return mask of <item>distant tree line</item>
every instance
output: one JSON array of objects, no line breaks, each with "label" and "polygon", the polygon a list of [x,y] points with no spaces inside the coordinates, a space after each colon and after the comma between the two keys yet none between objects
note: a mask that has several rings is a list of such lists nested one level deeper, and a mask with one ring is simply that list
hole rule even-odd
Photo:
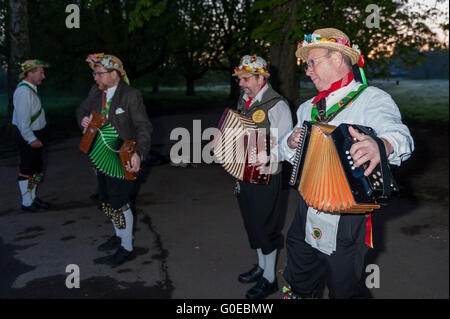
[{"label": "distant tree line", "polygon": [[[422,12],[408,11],[405,0],[393,1],[383,0],[377,1],[379,12],[379,28],[368,28],[366,22],[368,15],[366,8],[374,0],[169,0],[0,0],[0,52],[8,67],[8,83],[10,96],[17,82],[18,63],[30,57],[38,57],[52,64],[52,77],[46,80],[58,89],[70,88],[75,85],[93,82],[84,60],[89,53],[105,52],[114,54],[121,58],[131,80],[146,77],[156,92],[162,80],[168,73],[184,77],[187,95],[195,94],[195,84],[209,69],[229,73],[230,97],[236,97],[240,90],[230,75],[243,54],[260,54],[270,62],[271,84],[285,96],[293,108],[298,104],[299,80],[302,69],[297,68],[295,54],[297,43],[302,40],[304,35],[318,28],[335,27],[345,31],[366,56],[366,63],[379,74],[388,74],[389,68],[385,58],[395,49],[396,57],[408,66],[419,65],[425,55],[417,49],[426,45],[431,49],[440,45],[433,33],[423,21],[439,14],[434,8],[424,8]],[[68,29],[65,24],[67,16],[66,5],[76,3],[80,9],[80,28]]]}]

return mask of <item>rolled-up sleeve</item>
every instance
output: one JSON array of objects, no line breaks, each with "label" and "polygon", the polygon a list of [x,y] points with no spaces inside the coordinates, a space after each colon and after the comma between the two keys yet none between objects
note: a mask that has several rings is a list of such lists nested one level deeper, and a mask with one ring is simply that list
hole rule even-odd
[{"label": "rolled-up sleeve", "polygon": [[378,137],[386,140],[393,146],[394,152],[387,157],[391,165],[401,165],[403,161],[407,160],[411,155],[414,150],[414,141],[407,126],[402,123],[400,112],[396,104],[390,95],[378,89],[378,94],[374,95],[369,103],[372,107],[367,108],[366,123],[374,129]]}]

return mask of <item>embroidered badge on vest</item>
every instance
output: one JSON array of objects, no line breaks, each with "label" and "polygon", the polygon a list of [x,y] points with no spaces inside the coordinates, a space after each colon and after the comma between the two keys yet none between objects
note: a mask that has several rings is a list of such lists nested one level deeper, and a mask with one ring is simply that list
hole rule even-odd
[{"label": "embroidered badge on vest", "polygon": [[259,123],[263,122],[266,116],[264,111],[262,110],[258,110],[252,114],[252,119],[255,123]]},{"label": "embroidered badge on vest", "polygon": [[318,228],[313,228],[312,236],[316,239],[320,239],[322,235],[322,231]]}]

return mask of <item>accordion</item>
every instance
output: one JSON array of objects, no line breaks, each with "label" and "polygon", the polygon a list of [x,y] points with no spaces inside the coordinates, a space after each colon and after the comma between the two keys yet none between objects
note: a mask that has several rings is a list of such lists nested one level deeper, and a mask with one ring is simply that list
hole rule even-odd
[{"label": "accordion", "polygon": [[135,141],[129,140],[124,141],[118,150],[120,143],[119,135],[117,131],[109,122],[106,118],[104,113],[99,114],[95,111],[91,111],[91,121],[83,134],[82,138],[78,147],[80,151],[87,154],[97,169],[103,173],[112,177],[130,180],[136,179],[137,174],[126,169],[130,166],[131,161],[131,157],[135,151]]},{"label": "accordion", "polygon": [[[392,193],[399,190],[392,176],[388,163],[383,142],[376,136],[371,128],[352,124],[341,124],[337,127],[325,124],[313,123],[305,121],[302,126],[300,141],[295,154],[289,184],[297,188],[307,205],[319,211],[337,213],[360,213],[371,212],[375,209],[380,208],[380,204],[385,203]],[[379,146],[381,161],[369,176],[364,176],[364,171],[367,163],[359,167],[354,167],[352,158],[349,151],[354,141],[348,130],[349,126],[375,139]]]},{"label": "accordion", "polygon": [[260,130],[254,122],[248,117],[233,110],[227,107],[222,115],[218,126],[219,132],[214,137],[212,148],[215,157],[223,167],[227,173],[242,181],[257,184],[267,184],[270,179],[270,162],[260,167],[261,171],[257,169],[258,165],[255,165],[261,152],[265,152],[268,157],[270,153],[270,138],[265,138],[266,134]]}]

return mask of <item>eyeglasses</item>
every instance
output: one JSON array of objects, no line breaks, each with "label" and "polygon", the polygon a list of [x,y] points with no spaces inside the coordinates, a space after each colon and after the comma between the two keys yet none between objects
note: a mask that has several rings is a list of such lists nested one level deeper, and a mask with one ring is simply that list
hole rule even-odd
[{"label": "eyeglasses", "polygon": [[308,61],[306,63],[305,67],[305,71],[308,71],[309,68],[314,68],[317,64],[316,60],[317,61],[322,58],[330,55],[330,53],[328,53],[326,54],[321,56],[313,59],[311,59]]},{"label": "eyeglasses", "polygon": [[97,75],[101,76],[102,75],[108,73],[110,73],[114,70],[108,70],[110,71],[100,72],[92,72],[92,76],[95,77]]}]

